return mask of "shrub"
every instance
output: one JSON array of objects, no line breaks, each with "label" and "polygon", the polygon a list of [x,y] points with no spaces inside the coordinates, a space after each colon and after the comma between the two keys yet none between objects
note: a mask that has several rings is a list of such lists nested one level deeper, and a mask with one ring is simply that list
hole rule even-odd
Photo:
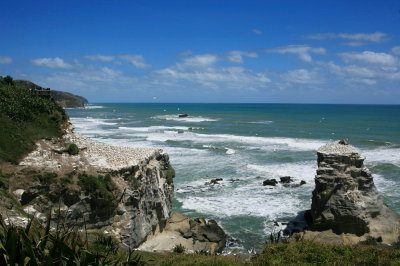
[{"label": "shrub", "polygon": [[173,179],[175,176],[175,171],[172,167],[171,165],[169,168],[163,171],[163,174],[166,179],[168,184],[171,185],[173,183]]},{"label": "shrub", "polygon": [[49,185],[55,182],[55,180],[58,175],[55,173],[47,173],[47,172],[40,175],[36,175],[35,178],[35,179],[39,180],[39,182],[43,185]]},{"label": "shrub", "polygon": [[185,247],[181,244],[174,246],[173,251],[173,252],[178,253],[184,253],[185,251]]},{"label": "shrub", "polygon": [[69,145],[66,151],[69,155],[77,155],[79,152],[80,151],[77,145],[75,144],[69,144]]}]

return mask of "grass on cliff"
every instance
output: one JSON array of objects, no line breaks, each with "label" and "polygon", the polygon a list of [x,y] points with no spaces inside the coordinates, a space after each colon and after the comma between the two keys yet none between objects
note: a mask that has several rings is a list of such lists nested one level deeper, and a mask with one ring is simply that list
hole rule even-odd
[{"label": "grass on cliff", "polygon": [[240,265],[282,265],[286,266],[291,265],[357,265],[400,265],[400,249],[394,249],[382,248],[375,246],[366,246],[362,245],[352,246],[337,246],[320,244],[315,242],[303,241],[292,243],[287,243],[269,244],[265,246],[263,251],[249,260],[245,260],[231,256],[213,256],[201,254],[181,254],[173,253],[168,255],[145,252],[139,252],[143,261],[148,265],[176,266],[199,265],[212,265],[217,266]]},{"label": "grass on cliff", "polygon": [[62,135],[62,128],[67,120],[67,116],[63,109],[51,99],[42,98],[32,94],[25,88],[15,85],[11,78],[4,78],[0,76],[0,161],[6,161],[16,163],[26,154],[33,150],[35,141],[39,139],[58,137]]}]

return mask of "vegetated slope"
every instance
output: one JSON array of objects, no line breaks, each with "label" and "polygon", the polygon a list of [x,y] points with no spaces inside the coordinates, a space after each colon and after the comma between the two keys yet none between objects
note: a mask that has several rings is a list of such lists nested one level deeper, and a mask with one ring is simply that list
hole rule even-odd
[{"label": "vegetated slope", "polygon": [[[83,105],[89,103],[87,99],[81,96],[79,96],[66,92],[58,91],[54,90],[50,90],[50,94],[51,96],[57,103],[63,107],[83,107],[85,106]],[[25,80],[17,80],[13,82],[18,86],[21,87],[28,89],[41,89],[41,87],[32,82]]]},{"label": "vegetated slope", "polygon": [[67,120],[67,116],[63,109],[53,100],[40,97],[32,94],[28,89],[13,82],[11,78],[7,79],[0,76],[0,161],[6,161],[16,163],[24,155],[33,150],[34,146],[36,140],[45,138],[60,137],[63,133],[63,127]]}]

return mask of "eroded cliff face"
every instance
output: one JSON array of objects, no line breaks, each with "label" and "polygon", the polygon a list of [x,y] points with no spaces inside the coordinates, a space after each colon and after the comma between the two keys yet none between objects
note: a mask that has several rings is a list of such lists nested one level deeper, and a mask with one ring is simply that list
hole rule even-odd
[{"label": "eroded cliff face", "polygon": [[[136,247],[145,240],[150,233],[163,230],[170,215],[173,192],[172,178],[176,175],[169,161],[169,157],[159,149],[144,149],[112,146],[90,140],[70,131],[61,139],[53,140],[42,140],[37,143],[37,149],[30,154],[16,167],[15,171],[24,174],[24,182],[14,182],[8,189],[20,200],[24,212],[35,216],[45,224],[50,216],[53,229],[60,223],[64,223],[68,226],[97,230],[104,233],[113,235],[125,247]],[[28,220],[16,210],[20,207],[11,205],[7,210],[10,223],[23,223]],[[79,147],[79,154],[71,155],[66,152],[68,146],[73,143]]]},{"label": "eroded cliff face", "polygon": [[[356,243],[370,237],[387,244],[392,244],[399,241],[400,219],[400,215],[391,210],[385,205],[382,197],[378,192],[374,184],[373,178],[370,171],[363,164],[364,158],[361,157],[355,148],[344,141],[337,141],[321,147],[317,152],[318,158],[318,165],[317,174],[315,180],[315,188],[312,195],[312,204],[311,209],[308,213],[309,229],[306,233],[309,239],[315,237],[317,241],[331,240],[336,243],[342,243],[349,244]],[[334,233],[329,236],[321,234],[317,235],[311,232],[324,232],[322,231]]]}]

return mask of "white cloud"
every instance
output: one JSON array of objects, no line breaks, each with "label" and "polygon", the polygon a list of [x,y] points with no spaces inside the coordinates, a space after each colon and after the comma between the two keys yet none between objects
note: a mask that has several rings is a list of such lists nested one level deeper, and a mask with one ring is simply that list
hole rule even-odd
[{"label": "white cloud", "polygon": [[307,62],[312,62],[312,60],[311,53],[318,54],[325,54],[326,52],[325,48],[314,47],[306,45],[289,45],[287,46],[270,49],[266,49],[265,51],[271,53],[291,54],[295,54],[298,55],[301,60]]},{"label": "white cloud", "polygon": [[104,62],[110,62],[114,60],[115,58],[115,56],[103,55],[98,54],[96,55],[87,55],[83,57],[87,59],[88,59],[88,60]]},{"label": "white cloud", "polygon": [[125,54],[127,55],[119,55],[118,58],[119,58],[126,61],[131,64],[138,68],[149,68],[152,66],[148,64],[145,61],[144,57],[141,55]]},{"label": "white cloud", "polygon": [[213,64],[219,60],[217,56],[209,54],[204,55],[199,55],[183,59],[183,62],[161,70],[153,72],[153,75],[159,82],[171,84],[183,84],[180,82],[184,81],[188,82],[191,86],[200,87],[204,89],[209,89],[225,91],[229,91],[230,89],[245,90],[255,90],[266,87],[270,80],[265,73],[252,71],[252,70],[241,67],[220,67]]},{"label": "white cloud", "polygon": [[303,84],[319,84],[323,82],[321,78],[318,76],[316,72],[311,71],[304,69],[298,69],[296,70],[291,70],[286,73],[282,75],[282,79],[285,81],[292,83]]},{"label": "white cloud", "polygon": [[58,68],[67,69],[72,67],[73,66],[67,63],[62,59],[58,57],[54,58],[40,58],[32,60],[31,62],[36,65],[50,68]]},{"label": "white cloud", "polygon": [[354,47],[357,47],[365,45],[365,44],[364,42],[356,41],[353,41],[349,42],[343,43],[343,45]]},{"label": "white cloud", "polygon": [[264,34],[263,33],[261,30],[257,29],[252,29],[252,32],[258,35]]},{"label": "white cloud", "polygon": [[332,62],[330,62],[323,65],[326,70],[336,76],[341,80],[346,83],[359,83],[367,85],[383,84],[390,82],[398,82],[400,79],[400,71],[395,67],[388,67],[380,65],[369,64],[365,65],[343,65],[345,66],[338,65]]},{"label": "white cloud", "polygon": [[398,63],[395,57],[389,54],[385,53],[380,53],[369,51],[365,51],[361,53],[352,52],[340,53],[339,52],[339,56],[347,63],[355,61],[357,62],[369,64],[374,64],[388,66],[394,66]]},{"label": "white cloud", "polygon": [[0,64],[11,64],[13,61],[11,57],[5,56],[0,56]]},{"label": "white cloud", "polygon": [[392,48],[391,51],[392,53],[396,55],[400,55],[400,46],[396,46]]},{"label": "white cloud", "polygon": [[243,57],[247,57],[254,58],[258,57],[257,53],[252,52],[240,51],[232,51],[228,53],[228,60],[234,63],[243,63]]},{"label": "white cloud", "polygon": [[187,65],[195,67],[199,67],[208,66],[212,65],[218,61],[218,57],[216,55],[210,54],[204,54],[202,55],[198,55],[190,57],[184,58],[183,61],[185,65]]},{"label": "white cloud", "polygon": [[308,39],[320,40],[333,39],[344,39],[352,41],[361,42],[363,41],[379,43],[383,42],[389,39],[389,37],[386,33],[380,32],[376,32],[374,33],[329,33],[315,34],[307,36]]}]

